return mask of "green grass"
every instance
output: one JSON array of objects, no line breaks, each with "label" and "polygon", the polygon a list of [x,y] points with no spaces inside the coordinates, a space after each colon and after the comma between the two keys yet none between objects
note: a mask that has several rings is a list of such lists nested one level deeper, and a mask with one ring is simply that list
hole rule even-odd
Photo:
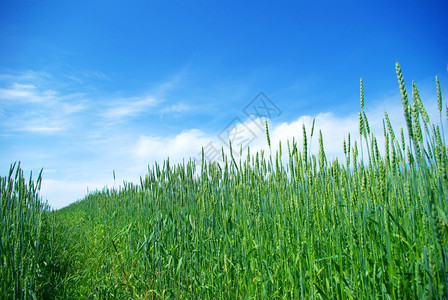
[{"label": "green grass", "polygon": [[[248,153],[243,161],[225,155],[223,164],[208,162],[203,158],[199,166],[194,160],[173,165],[167,159],[162,165],[154,164],[139,184],[125,183],[118,189],[107,189],[89,194],[86,198],[52,214],[42,213],[43,216],[54,216],[53,223],[48,222],[47,231],[53,231],[51,258],[57,268],[51,269],[55,298],[87,299],[131,298],[138,299],[264,299],[314,298],[319,299],[369,299],[448,298],[448,264],[447,257],[448,227],[448,153],[443,136],[441,91],[437,80],[440,119],[437,125],[428,118],[414,83],[411,104],[404,86],[400,68],[397,64],[397,73],[406,120],[408,136],[401,129],[396,136],[386,113],[384,123],[385,149],[378,149],[377,138],[371,133],[364,109],[363,87],[361,83],[360,140],[352,144],[350,137],[341,142],[347,159],[343,162],[326,160],[323,135],[319,134],[319,155],[311,155],[308,143],[316,133],[303,127],[304,143],[301,151],[294,141],[281,145],[276,153]],[[23,285],[16,297],[34,289],[37,284]],[[2,258],[17,252],[14,247],[2,248]],[[14,262],[1,269],[14,274]],[[31,282],[39,276],[30,271],[26,278]],[[3,287],[2,294],[9,295],[13,291]],[[29,253],[31,263],[37,260]]]},{"label": "green grass", "polygon": [[14,163],[11,167],[7,177],[0,177],[1,208],[0,213],[1,226],[0,239],[0,298],[5,299],[36,299],[48,298],[57,295],[58,288],[56,284],[59,274],[63,273],[56,259],[57,247],[55,241],[54,213],[50,210],[49,206],[41,201],[38,193],[41,185],[41,172],[34,183],[31,175],[27,184],[19,164]]}]

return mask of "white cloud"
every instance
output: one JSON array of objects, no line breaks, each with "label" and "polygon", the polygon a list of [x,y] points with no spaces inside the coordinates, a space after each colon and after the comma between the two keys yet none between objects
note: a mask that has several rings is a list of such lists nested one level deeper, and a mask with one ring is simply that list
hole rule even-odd
[{"label": "white cloud", "polygon": [[24,84],[14,83],[13,86],[14,89],[25,90],[34,89],[37,87],[33,84]]},{"label": "white cloud", "polygon": [[[162,114],[169,113],[179,113],[184,112],[190,109],[189,106],[183,103],[179,103],[161,108],[157,111],[149,111],[153,109],[163,102],[166,94],[171,91],[176,89],[183,78],[185,76],[186,70],[184,69],[173,75],[169,80],[168,80],[151,89],[151,91],[147,96],[139,97],[132,97],[113,100],[111,102],[101,115],[110,123],[119,123],[123,121],[127,118],[131,118],[147,112],[153,113],[158,112]],[[101,72],[98,76],[103,76]]]},{"label": "white cloud", "polygon": [[[156,161],[160,162],[169,157],[171,162],[180,162],[184,159],[190,158],[201,160],[201,148],[204,147],[206,158],[221,161],[221,148],[223,147],[226,155],[230,155],[229,144],[224,142],[227,138],[231,140],[235,158],[239,157],[240,145],[243,149],[242,159],[247,155],[247,145],[252,153],[263,150],[269,154],[269,150],[265,128],[265,119],[252,120],[248,119],[241,123],[235,122],[228,128],[213,135],[205,133],[196,129],[188,130],[174,136],[163,137],[157,136],[141,136],[136,143],[135,154],[140,161],[152,162]],[[300,116],[296,121],[279,123],[268,121],[272,154],[278,149],[279,141],[282,141],[283,152],[286,153],[287,139],[291,146],[293,137],[301,151],[303,138],[303,123],[306,127],[309,144],[310,142],[310,134],[313,118],[315,118],[315,126],[311,149],[313,153],[317,153],[318,147],[319,129],[323,132],[325,150],[328,158],[340,156],[343,152],[343,141],[349,132],[357,134],[358,116],[352,115],[340,117],[330,113],[322,113],[315,116]],[[232,134],[239,134],[239,138]]]},{"label": "white cloud", "polygon": [[183,158],[187,159],[190,157],[196,157],[200,151],[202,146],[206,144],[209,141],[210,137],[200,130],[193,129],[191,130],[184,131],[177,135],[171,137],[149,136],[139,136],[135,150],[135,154],[139,161],[148,161],[146,162],[162,161],[168,157],[173,161],[180,162]]},{"label": "white cloud", "polygon": [[68,205],[78,200],[82,199],[87,195],[87,191],[92,192],[96,190],[101,190],[108,185],[112,187],[113,183],[102,180],[95,182],[71,181],[58,180],[50,179],[43,179],[42,181],[40,193],[41,196],[44,201],[48,200],[48,204],[55,209],[59,209]]},{"label": "white cloud", "polygon": [[22,131],[25,131],[39,133],[53,133],[62,131],[66,128],[63,126],[57,126],[59,125],[51,126],[42,126],[34,124],[31,124],[31,125],[21,128]]},{"label": "white cloud", "polygon": [[161,101],[152,96],[148,96],[141,98],[130,98],[117,100],[111,103],[109,107],[102,114],[103,117],[111,121],[115,122],[119,122],[126,117],[130,117],[135,116],[148,110],[149,108],[154,107],[160,103]]},{"label": "white cloud", "polygon": [[40,82],[36,76],[40,73],[32,73],[31,75],[13,76],[9,78],[3,74],[0,78],[6,81],[13,79],[17,79],[18,81],[11,82],[7,88],[0,88],[0,101],[3,107],[2,112],[3,117],[0,124],[4,132],[22,132],[51,134],[64,131],[73,126],[73,115],[84,111],[88,106],[82,94],[61,94],[54,90],[50,89],[42,89],[33,82]]},{"label": "white cloud", "polygon": [[25,80],[25,84],[18,81],[14,81],[7,87],[0,88],[0,101],[3,101],[3,104],[7,105],[28,104],[47,104],[56,102],[63,97],[59,95],[56,91],[49,89],[43,89],[39,88],[36,84],[30,82],[31,80]]},{"label": "white cloud", "polygon": [[16,103],[18,101],[27,103],[31,102],[37,103],[44,102],[47,98],[43,95],[36,94],[33,90],[28,87],[24,88],[23,86],[17,85],[9,89],[1,88],[0,91],[0,100],[7,101],[11,104]]}]

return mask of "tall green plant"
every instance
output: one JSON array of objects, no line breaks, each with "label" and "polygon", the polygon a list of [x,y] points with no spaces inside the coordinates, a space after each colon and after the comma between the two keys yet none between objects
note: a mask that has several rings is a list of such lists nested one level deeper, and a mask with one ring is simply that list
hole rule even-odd
[{"label": "tall green plant", "polygon": [[1,222],[0,243],[0,298],[5,299],[20,299],[39,298],[45,296],[47,292],[52,290],[51,285],[55,283],[50,280],[55,278],[49,274],[54,271],[54,266],[51,255],[53,244],[51,233],[53,228],[52,217],[49,206],[40,199],[39,193],[42,177],[42,170],[34,182],[31,174],[28,182],[27,182],[20,167],[20,163],[14,163],[10,168],[8,177],[0,177],[0,189],[1,203],[0,218]]}]

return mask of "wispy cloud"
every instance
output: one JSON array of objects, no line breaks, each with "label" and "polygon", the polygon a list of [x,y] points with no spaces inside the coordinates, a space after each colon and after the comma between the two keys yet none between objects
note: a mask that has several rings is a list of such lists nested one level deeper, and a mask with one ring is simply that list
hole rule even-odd
[{"label": "wispy cloud", "polygon": [[186,112],[190,110],[190,106],[181,102],[173,104],[166,104],[165,106],[161,106],[161,104],[166,102],[165,99],[170,92],[171,91],[176,90],[184,76],[185,70],[182,70],[171,77],[170,79],[163,82],[152,88],[150,92],[143,96],[132,96],[109,100],[102,112],[100,114],[108,124],[117,124],[139,116],[143,114],[153,114],[158,113],[162,115],[169,114],[177,114]]},{"label": "wispy cloud", "polygon": [[28,81],[37,82],[41,82],[44,80],[46,80],[51,77],[48,73],[44,72],[38,72],[30,70],[24,71],[17,71],[7,70],[9,71],[4,71],[0,73],[0,81],[3,82],[19,82]]},{"label": "wispy cloud", "polygon": [[112,100],[111,102],[101,115],[106,119],[115,123],[123,121],[124,118],[136,116],[147,111],[152,108],[158,105],[162,101],[152,96],[147,96],[141,98],[133,97],[116,100]]},{"label": "wispy cloud", "polygon": [[32,133],[52,134],[53,133],[60,132],[66,129],[66,127],[64,123],[60,121],[54,120],[48,120],[47,118],[43,118],[37,119],[37,118],[27,122],[24,122],[23,126],[19,127],[17,125],[15,131],[24,131]]},{"label": "wispy cloud", "polygon": [[4,105],[22,103],[40,103],[52,101],[54,100],[55,92],[50,90],[44,91],[39,91],[35,85],[31,84],[25,84],[15,83],[8,88],[0,88],[0,99]]},{"label": "wispy cloud", "polygon": [[21,131],[33,133],[41,133],[50,134],[63,131],[72,126],[71,116],[81,112],[86,109],[87,106],[82,94],[62,94],[55,90],[42,88],[38,84],[39,80],[36,76],[40,73],[31,73],[31,75],[14,76],[0,75],[4,80],[0,82],[4,86],[0,88],[0,102],[2,105],[2,113],[3,117],[1,122],[2,132],[17,132]]},{"label": "wispy cloud", "polygon": [[100,71],[86,71],[82,73],[85,77],[97,79],[105,81],[104,80],[110,81],[112,79],[109,76],[104,73]]},{"label": "wispy cloud", "polygon": [[156,86],[156,87],[152,89],[152,94],[156,96],[157,97],[164,97],[170,92],[177,89],[181,84],[185,78],[188,72],[188,67],[185,67],[180,70],[172,75],[169,79],[164,81]]},{"label": "wispy cloud", "polygon": [[166,115],[173,115],[176,117],[181,116],[186,113],[193,111],[193,106],[188,105],[184,103],[179,103],[171,105],[160,108],[158,112],[160,116],[162,120]]}]

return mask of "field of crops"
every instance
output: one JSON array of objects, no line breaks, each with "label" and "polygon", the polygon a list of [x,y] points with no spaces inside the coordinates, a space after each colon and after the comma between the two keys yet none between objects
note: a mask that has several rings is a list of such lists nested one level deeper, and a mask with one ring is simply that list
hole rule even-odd
[{"label": "field of crops", "polygon": [[[440,120],[431,122],[421,100],[416,85],[412,85],[412,102],[408,97],[398,63],[397,74],[407,128],[395,132],[386,113],[383,121],[385,148],[379,150],[377,139],[372,133],[365,113],[362,80],[358,143],[348,135],[346,140],[341,142],[346,157],[346,161],[326,160],[322,134],[303,126],[304,145],[298,145],[294,139],[279,145],[279,151],[267,153],[250,153],[242,160],[223,153],[224,163],[191,160],[173,165],[168,161],[149,167],[148,174],[137,183],[125,183],[118,189],[107,189],[87,195],[84,199],[56,212],[50,211],[37,196],[40,179],[26,183],[19,167],[12,167],[9,176],[0,179],[1,205],[1,298],[148,299],[375,299],[448,298],[448,153],[444,138],[443,126],[446,122],[439,83],[436,82]],[[312,138],[319,139],[319,155],[310,154],[308,143]],[[269,131],[266,123],[267,141],[270,147]]]}]

